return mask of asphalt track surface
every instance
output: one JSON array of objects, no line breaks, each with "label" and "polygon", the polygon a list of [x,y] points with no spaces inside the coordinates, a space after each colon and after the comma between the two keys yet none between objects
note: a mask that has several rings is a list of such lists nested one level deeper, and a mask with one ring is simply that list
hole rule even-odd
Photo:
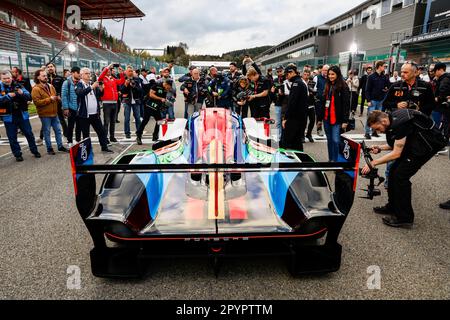
[{"label": "asphalt track surface", "polygon": [[[385,204],[386,192],[374,201],[357,198],[341,233],[340,242],[343,246],[342,266],[338,272],[329,275],[292,277],[282,259],[267,258],[228,260],[223,264],[220,274],[216,279],[208,259],[169,259],[152,261],[147,278],[139,280],[112,280],[96,278],[91,274],[89,254],[92,242],[75,206],[69,158],[67,154],[47,155],[41,145],[42,159],[34,159],[28,149],[24,150],[24,162],[18,164],[10,153],[9,145],[3,140],[0,147],[0,299],[229,299],[286,299],[290,300],[311,299],[450,299],[450,212],[439,209],[438,204],[450,198],[450,162],[448,156],[434,157],[413,179],[413,204],[416,214],[415,226],[410,230],[394,229],[383,225],[380,217],[372,212],[372,206]],[[127,150],[143,149],[130,140],[123,140],[123,113],[118,130],[121,143],[113,146],[114,155],[103,155],[98,144],[94,146],[96,163],[105,163]],[[69,289],[67,283],[69,276],[67,267],[75,265],[81,269],[81,289]],[[318,160],[326,160],[326,143],[319,142],[306,144],[305,149]],[[369,290],[367,284],[371,265],[381,269],[381,289]],[[176,116],[183,116],[183,103],[178,101],[176,107]],[[33,119],[32,124],[36,134],[40,128],[40,119]],[[153,129],[153,120],[147,127],[149,140]],[[0,127],[1,138],[6,138],[4,128]],[[366,181],[359,180],[359,188],[365,187]],[[358,122],[358,133],[363,132]],[[359,190],[357,196],[364,196]]]}]

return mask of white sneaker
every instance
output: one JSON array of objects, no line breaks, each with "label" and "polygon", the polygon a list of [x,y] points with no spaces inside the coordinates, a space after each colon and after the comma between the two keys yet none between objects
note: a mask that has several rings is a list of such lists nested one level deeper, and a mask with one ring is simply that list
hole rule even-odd
[{"label": "white sneaker", "polygon": [[43,144],[43,140],[39,138],[37,140],[36,138],[36,142],[35,140],[37,146],[42,146]]},{"label": "white sneaker", "polygon": [[443,149],[436,154],[440,155],[444,155],[448,153],[449,151],[449,149],[447,148],[445,148]]}]

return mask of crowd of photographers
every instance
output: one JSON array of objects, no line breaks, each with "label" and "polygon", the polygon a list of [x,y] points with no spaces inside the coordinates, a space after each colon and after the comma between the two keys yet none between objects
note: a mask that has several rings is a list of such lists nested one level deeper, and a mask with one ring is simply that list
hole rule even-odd
[{"label": "crowd of photographers", "polygon": [[[277,67],[274,74],[271,68],[263,76],[260,67],[247,55],[242,62],[242,70],[234,62],[230,64],[228,72],[223,73],[213,66],[205,71],[190,66],[189,73],[179,79],[184,100],[184,118],[205,107],[215,107],[231,109],[245,118],[270,119],[272,105],[276,131],[275,138],[283,148],[303,151],[303,145],[307,140],[314,143],[313,132],[315,126],[319,137],[326,133],[329,161],[338,162],[340,135],[355,128],[355,119],[359,105],[359,116],[363,116],[366,102],[368,107],[367,115],[369,119],[365,127],[365,139],[376,137],[381,130],[374,130],[377,126],[373,113],[380,119],[379,112],[391,113],[399,109],[416,110],[433,119],[435,127],[439,128],[448,141],[449,131],[450,77],[443,62],[432,65],[427,69],[409,61],[402,66],[401,76],[396,72],[388,76],[385,61],[378,61],[375,65],[366,67],[360,77],[357,70],[352,70],[344,77],[339,66],[305,66],[301,71],[293,64]],[[19,68],[1,72],[0,111],[6,129],[12,152],[18,161],[23,161],[21,149],[17,139],[18,131],[24,135],[34,156],[41,158],[37,146],[44,141],[47,153],[55,155],[51,139],[51,130],[53,129],[58,152],[68,152],[62,140],[65,136],[69,147],[76,141],[89,136],[91,127],[96,131],[103,152],[113,152],[108,146],[119,141],[115,138],[115,127],[122,107],[124,115],[124,131],[126,139],[131,139],[131,114],[133,114],[137,143],[142,145],[142,137],[145,127],[153,116],[156,121],[175,118],[174,106],[177,95],[177,88],[171,76],[172,64],[156,73],[156,68],[136,70],[129,66],[124,70],[117,64],[108,65],[101,73],[94,74],[87,68],[74,67],[70,70],[64,70],[64,76],[57,75],[56,66],[51,63],[35,72],[33,88],[29,79],[25,78]],[[33,101],[42,125],[39,139],[35,140],[28,116],[28,107]],[[386,188],[395,158],[388,162]],[[158,125],[153,130],[153,140],[158,140]],[[440,149],[440,153],[448,153],[448,148]],[[448,209],[450,204],[446,202],[441,206]]]}]

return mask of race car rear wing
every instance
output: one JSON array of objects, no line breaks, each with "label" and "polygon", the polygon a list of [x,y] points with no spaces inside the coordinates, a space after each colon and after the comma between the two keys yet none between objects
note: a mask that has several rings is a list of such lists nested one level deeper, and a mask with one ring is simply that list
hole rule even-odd
[{"label": "race car rear wing", "polygon": [[73,179],[77,205],[82,215],[86,217],[94,207],[96,198],[96,189],[95,174],[133,174],[156,173],[204,173],[208,172],[225,173],[270,172],[336,172],[336,196],[340,211],[348,212],[353,202],[359,168],[361,145],[350,139],[342,137],[340,147],[339,162],[334,163],[330,162],[275,163],[235,164],[113,164],[94,165],[94,153],[90,138],[84,140],[70,149]]}]

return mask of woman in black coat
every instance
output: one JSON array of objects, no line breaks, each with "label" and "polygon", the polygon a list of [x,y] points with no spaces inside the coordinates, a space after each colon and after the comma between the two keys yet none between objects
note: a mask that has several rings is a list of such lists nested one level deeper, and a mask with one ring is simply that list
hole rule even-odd
[{"label": "woman in black coat", "polygon": [[327,83],[324,92],[325,105],[323,119],[323,124],[327,138],[329,162],[338,162],[339,147],[341,130],[345,130],[348,125],[350,110],[350,93],[347,85],[343,78],[340,68],[337,66],[332,66],[328,71]]}]

